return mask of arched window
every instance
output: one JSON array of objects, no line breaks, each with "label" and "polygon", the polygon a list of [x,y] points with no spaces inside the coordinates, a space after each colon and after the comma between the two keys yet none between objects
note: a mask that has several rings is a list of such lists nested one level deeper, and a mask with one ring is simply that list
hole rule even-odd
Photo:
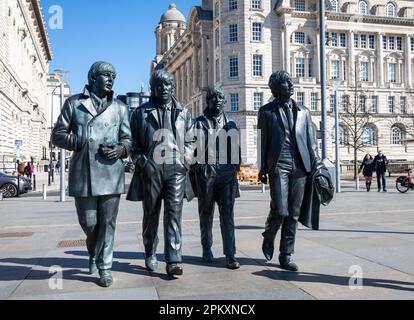
[{"label": "arched window", "polygon": [[367,15],[368,13],[368,6],[366,1],[362,0],[360,0],[358,3],[358,13],[363,15]]},{"label": "arched window", "polygon": [[365,145],[375,145],[376,143],[375,131],[373,127],[368,125],[364,127],[362,137],[362,143]]},{"label": "arched window", "polygon": [[330,1],[331,7],[331,11],[338,12],[339,10],[339,5],[338,0],[332,0]]},{"label": "arched window", "polygon": [[386,7],[386,15],[390,17],[395,17],[396,15],[396,7],[394,3],[389,2]]},{"label": "arched window", "polygon": [[403,144],[403,139],[405,138],[405,134],[402,129],[398,126],[393,126],[391,129],[391,144],[396,145]]}]

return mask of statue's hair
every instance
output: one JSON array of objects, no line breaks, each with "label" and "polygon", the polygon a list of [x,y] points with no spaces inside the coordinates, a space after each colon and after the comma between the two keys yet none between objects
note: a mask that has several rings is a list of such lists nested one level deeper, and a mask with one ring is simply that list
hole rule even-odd
[{"label": "statue's hair", "polygon": [[290,74],[286,71],[284,70],[280,70],[275,72],[270,76],[269,82],[268,84],[270,89],[274,88],[279,84],[291,78]]},{"label": "statue's hair", "polygon": [[160,81],[164,81],[168,83],[173,85],[173,87],[175,87],[174,83],[174,79],[172,74],[162,69],[158,70],[155,70],[150,79],[150,85],[152,94],[154,92],[154,88],[157,82]]},{"label": "statue's hair", "polygon": [[206,101],[207,105],[209,101],[216,93],[221,93],[224,97],[224,92],[222,88],[214,86],[209,86],[206,91],[207,91],[206,97]]},{"label": "statue's hair", "polygon": [[93,64],[90,68],[89,72],[88,73],[88,82],[91,87],[95,81],[97,76],[106,72],[110,72],[113,73],[116,77],[116,71],[115,67],[111,64],[107,62],[102,61],[98,61]]}]

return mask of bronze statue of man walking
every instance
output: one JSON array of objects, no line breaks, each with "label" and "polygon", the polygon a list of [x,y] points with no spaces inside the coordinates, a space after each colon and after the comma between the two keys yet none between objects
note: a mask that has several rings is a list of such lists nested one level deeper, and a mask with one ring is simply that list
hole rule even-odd
[{"label": "bronze statue of man walking", "polygon": [[75,201],[79,222],[87,237],[86,243],[89,254],[89,270],[92,275],[99,269],[99,286],[108,287],[114,282],[111,271],[112,265],[115,228],[121,194],[124,193],[125,184],[123,158],[127,158],[131,145],[131,135],[127,105],[114,98],[112,89],[116,75],[115,69],[111,64],[104,62],[97,62],[92,65],[88,74],[88,84],[85,88],[83,93],[73,96],[67,99],[52,133],[51,142],[58,147],[73,151],[69,172],[69,196],[75,197]]},{"label": "bronze statue of man walking", "polygon": [[258,151],[259,179],[266,184],[269,176],[271,199],[270,212],[266,222],[262,249],[266,259],[270,261],[273,257],[275,236],[279,229],[282,228],[279,261],[282,268],[292,271],[297,271],[298,267],[293,261],[292,257],[294,250],[296,231],[303,201],[307,178],[316,167],[318,162],[318,157],[310,111],[305,107],[296,103],[291,97],[294,92],[294,84],[289,74],[285,71],[278,71],[271,75],[269,85],[275,100],[260,108],[258,118],[258,136],[260,137],[261,145]]}]

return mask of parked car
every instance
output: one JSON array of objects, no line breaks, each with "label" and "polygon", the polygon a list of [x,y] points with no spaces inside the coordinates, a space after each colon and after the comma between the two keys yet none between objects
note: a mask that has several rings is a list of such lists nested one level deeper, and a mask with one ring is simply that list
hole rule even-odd
[{"label": "parked car", "polygon": [[125,160],[124,163],[125,172],[129,172],[130,173],[134,172],[135,168],[135,167],[132,161],[130,160]]},{"label": "parked car", "polygon": [[31,180],[23,176],[18,177],[16,176],[10,176],[5,174],[4,172],[0,171],[0,192],[2,192],[4,198],[16,197],[18,194],[18,179],[19,181],[19,193],[22,194],[26,193],[30,190],[32,190],[32,185]]}]

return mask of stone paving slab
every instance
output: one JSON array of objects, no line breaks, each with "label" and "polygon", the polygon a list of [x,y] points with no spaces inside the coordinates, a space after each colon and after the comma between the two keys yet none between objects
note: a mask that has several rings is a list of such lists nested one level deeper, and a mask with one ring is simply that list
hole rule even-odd
[{"label": "stone paving slab", "polygon": [[[298,230],[295,257],[301,272],[294,273],[281,270],[277,261],[277,251],[280,235],[277,236],[275,258],[270,262],[266,262],[261,251],[261,235],[269,207],[269,194],[256,191],[243,191],[242,196],[236,203],[236,236],[238,257],[243,267],[235,271],[226,269],[223,255],[218,213],[216,209],[213,231],[214,243],[212,250],[216,258],[213,264],[206,264],[201,261],[200,233],[196,201],[185,203],[183,213],[183,256],[184,276],[173,280],[166,276],[163,255],[162,220],[159,227],[160,244],[158,249],[159,269],[154,274],[145,270],[141,231],[142,207],[140,203],[127,202],[124,195],[121,202],[116,234],[113,271],[115,282],[111,288],[105,289],[97,285],[97,275],[89,275],[87,270],[88,260],[86,249],[82,247],[57,248],[59,241],[85,239],[78,223],[73,200],[69,197],[65,203],[58,202],[58,197],[49,197],[46,201],[32,195],[0,202],[0,233],[33,232],[32,236],[21,238],[0,238],[0,299],[115,299],[147,299],[222,300],[253,299],[261,300],[312,299],[414,299],[414,220],[411,210],[413,195],[409,193],[402,195],[390,189],[389,193],[343,192],[330,206],[321,208],[321,231],[308,230],[301,225]],[[363,289],[350,290],[349,284],[352,275],[349,271],[351,266],[359,266],[363,273]],[[50,284],[56,275],[49,272],[51,266],[61,266],[63,276],[63,290],[52,290]]]}]

